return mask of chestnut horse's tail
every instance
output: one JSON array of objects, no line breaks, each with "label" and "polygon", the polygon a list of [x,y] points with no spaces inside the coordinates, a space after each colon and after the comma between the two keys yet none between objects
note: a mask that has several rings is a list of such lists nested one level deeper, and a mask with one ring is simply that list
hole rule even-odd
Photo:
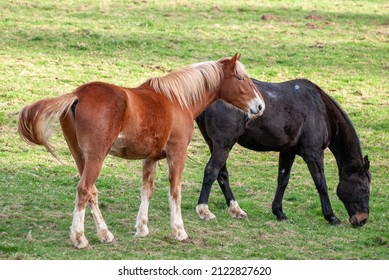
[{"label": "chestnut horse's tail", "polygon": [[53,131],[53,121],[58,118],[67,114],[72,106],[77,100],[77,96],[73,93],[69,93],[55,98],[51,98],[43,99],[23,108],[19,115],[18,131],[20,135],[25,141],[44,146],[55,157],[56,157],[51,146],[48,142],[49,137]]}]

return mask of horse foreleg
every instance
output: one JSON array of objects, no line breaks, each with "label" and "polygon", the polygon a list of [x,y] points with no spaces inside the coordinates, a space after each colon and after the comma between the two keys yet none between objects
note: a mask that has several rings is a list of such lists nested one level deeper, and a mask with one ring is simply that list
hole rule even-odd
[{"label": "horse foreleg", "polygon": [[143,172],[142,181],[141,198],[141,202],[136,222],[136,236],[140,237],[144,237],[149,234],[148,225],[147,227],[148,219],[148,212],[149,204],[154,192],[154,179],[156,168],[156,161],[146,160],[143,161]]},{"label": "horse foreleg", "polygon": [[203,181],[201,190],[197,206],[196,207],[196,211],[200,218],[200,219],[207,220],[211,220],[216,219],[216,216],[209,210],[208,205],[209,196],[210,194],[213,182],[215,181],[219,172],[220,168],[217,168],[214,163],[214,153],[212,153],[212,155],[205,168],[204,173]]},{"label": "horse foreleg", "polygon": [[288,219],[284,213],[282,208],[282,204],[284,193],[289,181],[291,169],[295,158],[295,153],[280,152],[279,157],[278,176],[277,181],[277,186],[276,193],[274,199],[272,203],[272,211],[279,221]]},{"label": "horse foreleg", "polygon": [[[175,157],[168,157],[169,173],[170,188],[169,195],[170,208],[171,216],[171,225],[173,233],[176,239],[180,240],[184,240],[188,238],[188,236],[184,228],[184,224],[182,219],[181,210],[181,181],[183,169],[184,169],[186,153],[182,156],[182,151],[178,151]],[[177,156],[179,152],[181,155]]]},{"label": "horse foreleg", "polygon": [[228,205],[228,213],[231,217],[239,219],[248,219],[247,213],[241,209],[238,203],[235,199],[229,184],[229,176],[226,164],[226,162],[219,172],[217,179],[220,187],[225,197],[227,205]]},{"label": "horse foreleg", "polygon": [[219,149],[217,146],[212,149],[212,154],[210,159],[208,162],[204,171],[204,175],[202,187],[199,198],[198,203],[196,207],[196,211],[200,218],[206,220],[211,220],[217,217],[209,210],[208,205],[209,196],[211,191],[212,185],[217,178],[219,185],[222,190],[225,197],[228,208],[228,212],[232,217],[239,218],[247,218],[247,214],[243,211],[240,208],[234,197],[232,192],[229,186],[228,173],[226,167],[226,161],[228,157],[231,147],[229,146],[223,149]]},{"label": "horse foreleg", "polygon": [[303,157],[307,164],[312,177],[320,197],[321,206],[323,215],[326,220],[331,224],[335,225],[340,224],[340,220],[334,215],[329,198],[328,193],[328,189],[326,183],[324,172],[324,168],[323,164],[324,154],[322,150],[318,153],[312,154],[312,153],[308,156],[303,156]]}]

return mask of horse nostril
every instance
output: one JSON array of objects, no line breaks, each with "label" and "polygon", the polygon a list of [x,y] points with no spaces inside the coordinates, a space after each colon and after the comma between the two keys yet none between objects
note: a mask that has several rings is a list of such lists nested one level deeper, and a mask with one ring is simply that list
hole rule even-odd
[{"label": "horse nostril", "polygon": [[351,224],[355,227],[360,227],[366,224],[366,223],[368,219],[367,215],[366,217],[360,217],[362,218],[360,221],[357,215],[353,215],[355,216],[352,216],[349,220]]},{"label": "horse nostril", "polygon": [[258,112],[261,112],[262,108],[262,105],[260,103],[258,106]]},{"label": "horse nostril", "polygon": [[360,222],[360,226],[362,226],[366,224],[367,220],[367,218],[365,219]]}]

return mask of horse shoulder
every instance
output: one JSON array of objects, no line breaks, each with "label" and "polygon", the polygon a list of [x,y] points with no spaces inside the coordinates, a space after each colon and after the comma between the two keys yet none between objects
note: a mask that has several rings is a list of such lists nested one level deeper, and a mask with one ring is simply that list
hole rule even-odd
[{"label": "horse shoulder", "polygon": [[170,135],[169,142],[173,143],[173,142],[177,145],[184,147],[188,146],[193,134],[194,130],[194,121],[191,113],[184,109],[177,107],[174,111],[174,116],[172,124],[172,127]]}]

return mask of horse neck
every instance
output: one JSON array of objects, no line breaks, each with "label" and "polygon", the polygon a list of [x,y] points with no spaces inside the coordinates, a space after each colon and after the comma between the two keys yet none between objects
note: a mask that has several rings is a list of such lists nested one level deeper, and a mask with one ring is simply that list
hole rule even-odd
[{"label": "horse neck", "polygon": [[219,98],[218,94],[216,91],[214,92],[207,90],[206,92],[205,90],[203,97],[198,102],[194,102],[188,106],[188,109],[191,113],[193,117],[193,119],[195,119],[212,103]]},{"label": "horse neck", "polygon": [[[165,94],[161,94],[166,98],[171,102],[179,107],[181,107],[181,109],[188,110],[190,114],[193,118],[193,120],[199,116],[209,105],[220,97],[219,91],[219,87],[218,87],[213,90],[207,89],[202,93],[201,97],[197,99],[195,98],[185,106],[182,105],[177,98],[177,96],[173,95],[168,96]],[[138,89],[140,89],[145,88],[149,90],[150,89],[155,92],[155,90],[150,84],[149,80],[139,86]]]},{"label": "horse neck", "polygon": [[338,119],[336,121],[337,131],[336,135],[332,140],[329,147],[336,159],[339,171],[339,175],[348,174],[355,172],[363,165],[363,158],[361,149],[359,139],[353,126],[351,122],[343,111],[337,110]]}]

